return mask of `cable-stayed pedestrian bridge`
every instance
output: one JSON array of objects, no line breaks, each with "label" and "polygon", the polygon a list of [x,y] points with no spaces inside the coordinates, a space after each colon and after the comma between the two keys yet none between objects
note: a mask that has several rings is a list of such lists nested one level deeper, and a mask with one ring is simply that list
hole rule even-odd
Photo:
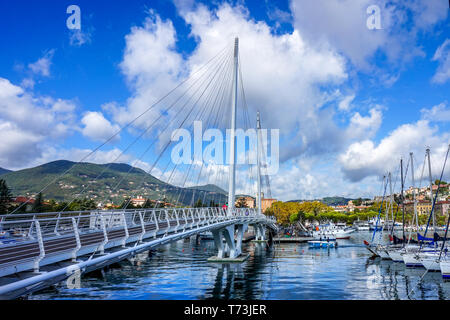
[{"label": "cable-stayed pedestrian bridge", "polygon": [[235,208],[231,211],[218,207],[213,208],[184,208],[73,212],[22,214],[1,216],[0,224],[4,232],[14,235],[14,242],[3,244],[0,248],[0,298],[12,298],[41,289],[67,278],[76,272],[82,273],[95,270],[128,258],[157,246],[209,231],[213,233],[218,253],[218,258],[234,258],[240,255],[243,234],[249,225],[253,225],[257,233],[257,238],[263,239],[266,227],[276,229],[275,221],[271,218],[258,213],[256,209],[242,208]]},{"label": "cable-stayed pedestrian bridge", "polygon": [[[247,133],[251,127],[239,63],[239,43],[236,37],[233,47],[223,49],[203,66],[192,71],[190,76],[68,169],[63,169],[54,177],[46,178],[44,187],[33,196],[40,204],[42,194],[48,191],[50,186],[59,190],[72,188],[69,181],[61,182],[68,173],[72,173],[78,167],[77,177],[85,179],[81,187],[69,197],[60,212],[50,213],[21,213],[31,198],[0,218],[1,243],[0,248],[0,298],[13,298],[33,292],[74,276],[102,268],[164,244],[208,232],[213,234],[217,255],[209,261],[237,262],[246,259],[241,255],[243,234],[251,225],[255,231],[257,240],[264,240],[266,229],[276,230],[275,220],[263,214],[262,198],[264,193],[272,201],[265,153],[268,149],[263,142],[259,112],[256,117],[255,139],[248,138],[249,142],[238,149],[236,133],[241,126]],[[122,135],[126,136],[127,129],[132,136],[124,142],[125,147],[111,163],[104,165],[100,172],[86,172],[81,169],[83,162]],[[171,197],[171,208],[127,209],[132,200],[123,188],[134,185],[133,193],[155,194],[160,188],[165,190],[158,197]],[[174,161],[173,157],[192,156],[189,146],[191,130],[194,137],[198,136],[196,124],[200,121],[207,128],[214,129],[216,144],[205,146],[201,142],[197,153],[194,141],[194,154],[202,153],[201,161]],[[70,205],[82,197],[112,204],[112,195],[118,195],[126,200],[119,210],[91,210],[75,212],[67,212]],[[122,169],[123,175],[112,178],[107,184],[109,193],[94,195],[98,180],[109,174],[107,170],[128,152],[138,155],[133,165]],[[126,180],[134,173],[133,167],[147,159],[148,174],[159,170],[161,179],[166,180],[164,184],[148,185],[145,174],[135,182]],[[187,183],[194,186],[209,185],[228,185],[228,192],[217,192],[187,187]],[[186,139],[174,146],[173,136],[180,132],[186,133]],[[239,163],[238,159],[247,159],[253,152],[256,156],[256,163],[247,162]],[[244,197],[245,204],[236,202],[236,186]],[[255,199],[249,208],[236,208],[248,205],[246,198]],[[212,158],[203,159],[203,155],[207,150],[211,151]],[[224,162],[223,148],[227,148],[228,163]],[[154,157],[148,155],[150,150],[154,150]],[[201,207],[209,201],[211,207]],[[227,130],[226,139],[221,134]]]}]

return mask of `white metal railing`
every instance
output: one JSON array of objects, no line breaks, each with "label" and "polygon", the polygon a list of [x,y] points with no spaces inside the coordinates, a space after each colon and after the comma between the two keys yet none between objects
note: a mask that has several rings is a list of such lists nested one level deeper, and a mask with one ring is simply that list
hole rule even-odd
[{"label": "white metal railing", "polygon": [[167,232],[171,228],[175,231],[183,230],[232,219],[241,218],[263,219],[268,223],[275,223],[274,218],[257,213],[257,209],[245,208],[236,208],[232,210],[232,214],[228,216],[228,209],[213,207],[211,208],[161,208],[105,211],[99,210],[50,213],[34,213],[7,215],[0,216],[0,230],[6,233],[1,240],[3,245],[26,241],[39,241],[39,234],[42,239],[57,237],[67,235],[77,235],[93,232],[102,232],[106,234],[108,230],[122,228],[126,230],[138,226],[142,227],[142,232],[146,233],[145,225],[154,224],[159,231],[162,223]]}]

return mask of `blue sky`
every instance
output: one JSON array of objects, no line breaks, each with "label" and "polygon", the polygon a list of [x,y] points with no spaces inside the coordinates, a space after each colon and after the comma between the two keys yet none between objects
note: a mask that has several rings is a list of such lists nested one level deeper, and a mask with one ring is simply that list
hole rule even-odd
[{"label": "blue sky", "polygon": [[[78,161],[147,106],[183,79],[193,65],[204,63],[237,35],[241,38],[242,70],[251,120],[259,109],[265,126],[280,129],[281,146],[280,174],[271,178],[272,195],[283,200],[339,195],[352,196],[372,196],[380,190],[380,176],[397,168],[399,158],[413,152],[421,165],[426,146],[431,146],[435,176],[440,169],[449,140],[450,102],[450,26],[447,0],[411,1],[358,0],[284,1],[108,1],[91,1],[0,2],[0,36],[2,43],[0,54],[0,140],[5,142],[0,148],[0,167],[19,169],[62,158]],[[127,147],[143,124],[122,133],[119,139],[107,145],[90,160],[96,162],[110,162]],[[66,8],[74,3],[81,8],[81,31],[68,30]],[[381,29],[368,30],[366,8],[374,4],[380,8]],[[143,149],[144,144],[123,157],[124,161],[132,162]],[[150,168],[157,150],[144,159],[138,164],[145,169]],[[153,174],[161,173],[165,163],[157,164]]]}]

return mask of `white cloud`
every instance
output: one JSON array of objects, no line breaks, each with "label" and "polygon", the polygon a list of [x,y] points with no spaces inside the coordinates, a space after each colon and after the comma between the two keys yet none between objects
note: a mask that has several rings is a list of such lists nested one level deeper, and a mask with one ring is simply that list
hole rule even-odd
[{"label": "white cloud", "polygon": [[[40,152],[39,157],[34,157],[28,160],[26,167],[32,167],[58,160],[67,160],[75,162],[79,162],[79,161],[99,164],[112,163],[127,163],[131,161],[133,157],[122,153],[122,150],[115,148],[108,150],[98,150],[90,156],[93,150],[89,149],[70,148],[66,149],[60,147],[56,147],[48,144],[45,149]],[[24,168],[24,165],[20,166],[10,167],[12,169],[20,169]]]},{"label": "white cloud", "polygon": [[50,68],[55,50],[51,50],[46,53],[45,53],[43,57],[39,59],[35,62],[28,65],[29,68],[34,74],[39,75],[46,77],[50,77]]},{"label": "white cloud", "polygon": [[350,108],[351,110],[351,103],[354,99],[355,97],[354,93],[353,95],[350,95],[346,96],[340,101],[338,106],[339,110],[348,111]]},{"label": "white cloud", "polygon": [[366,117],[363,116],[358,112],[355,113],[350,120],[349,128],[346,129],[350,139],[361,139],[362,137],[366,138],[370,138],[374,136],[378,130],[381,125],[382,121],[382,116],[381,107],[380,106],[373,108],[369,110],[370,115]]},{"label": "white cloud", "polygon": [[0,78],[0,126],[4,129],[0,132],[2,144],[0,155],[0,165],[9,168],[19,168],[27,164],[40,156],[43,150],[43,144],[53,139],[62,139],[73,130],[75,105],[73,101],[58,99],[42,96],[34,96],[26,91],[22,88],[13,84],[8,79]]},{"label": "white cloud", "polygon": [[[328,43],[346,55],[357,68],[373,73],[375,65],[372,64],[372,59],[377,52],[384,53],[391,65],[404,65],[415,57],[424,55],[417,41],[418,32],[431,32],[434,26],[446,18],[448,13],[448,4],[446,0],[431,0],[427,1],[413,0],[408,1],[368,0],[320,0],[312,1],[292,0],[291,7],[294,18],[294,26],[308,39],[313,43]],[[376,5],[380,8],[381,24],[381,29],[368,30],[366,23],[369,16],[365,10],[371,5]],[[396,78],[389,77],[391,81]]]},{"label": "white cloud", "polygon": [[[250,108],[250,114],[255,114],[256,109],[260,109],[265,127],[281,129],[283,134],[291,134],[293,130],[306,145],[296,149],[300,152],[316,146],[315,141],[333,139],[339,130],[334,124],[329,111],[320,110],[327,94],[320,89],[326,86],[336,86],[347,80],[344,59],[328,47],[313,48],[307,44],[296,29],[291,34],[275,35],[265,22],[251,20],[245,8],[239,6],[233,7],[227,4],[221,4],[217,10],[211,11],[202,5],[184,7],[180,10],[182,17],[191,28],[191,34],[196,40],[198,44],[193,53],[185,58],[175,51],[176,33],[171,21],[164,21],[151,10],[142,27],[134,27],[126,37],[126,47],[124,57],[120,66],[130,86],[134,91],[124,107],[113,108],[113,119],[120,124],[124,124],[133,119],[169,90],[215,55],[219,50],[227,45],[231,48],[234,37],[239,35],[241,64],[247,101]],[[149,120],[161,115],[161,111],[167,109],[167,105],[161,105],[151,110],[136,123],[141,127],[148,125]],[[170,112],[160,122],[166,122],[175,114]]]},{"label": "white cloud", "polygon": [[[405,124],[400,126],[380,141],[378,145],[369,139],[351,144],[346,151],[338,157],[343,172],[350,181],[359,181],[364,178],[371,175],[380,176],[389,171],[393,171],[399,164],[400,158],[408,159],[409,152],[414,152],[416,159],[421,159],[426,147],[430,147],[436,161],[433,170],[433,174],[437,175],[442,166],[444,159],[446,149],[450,137],[448,133],[444,133],[439,135],[437,127],[432,127],[428,121],[424,120],[411,124]],[[416,163],[416,167],[420,164]]]},{"label": "white cloud", "polygon": [[[86,112],[80,122],[85,126],[82,129],[82,134],[87,137],[93,140],[98,141],[106,141],[119,131],[120,127],[117,125],[113,125],[105,118],[101,112]],[[118,135],[111,141],[116,141],[121,137]]]},{"label": "white cloud", "polygon": [[445,83],[450,77],[450,39],[446,39],[441,46],[439,46],[434,55],[431,61],[438,61],[439,65],[436,72],[432,78],[432,82],[439,84]]},{"label": "white cloud", "polygon": [[421,109],[422,117],[423,119],[428,120],[432,122],[446,122],[450,121],[450,106],[445,102],[443,102],[431,108],[432,109],[427,109],[425,108]]}]

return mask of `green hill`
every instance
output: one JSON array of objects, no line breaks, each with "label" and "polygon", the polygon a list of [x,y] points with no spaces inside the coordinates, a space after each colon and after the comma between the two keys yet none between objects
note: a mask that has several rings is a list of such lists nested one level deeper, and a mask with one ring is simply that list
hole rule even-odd
[{"label": "green hill", "polygon": [[11,189],[13,195],[34,196],[46,186],[49,185],[43,193],[44,199],[54,199],[58,201],[69,201],[79,194],[78,198],[89,198],[102,203],[112,202],[116,204],[122,203],[123,199],[128,196],[141,196],[145,198],[156,199],[166,198],[172,202],[178,201],[185,204],[190,204],[194,195],[194,201],[201,199],[208,203],[215,198],[216,202],[225,198],[223,194],[211,194],[210,190],[221,190],[220,188],[210,185],[206,188],[207,193],[198,191],[205,187],[182,188],[168,184],[147,173],[143,170],[121,163],[104,164],[82,163],[76,163],[65,160],[59,160],[31,168],[7,173],[1,176]]},{"label": "green hill", "polygon": [[0,167],[0,175],[1,175],[8,173],[13,171],[6,169],[5,169]]},{"label": "green hill", "polygon": [[227,195],[227,192],[221,188],[215,185],[211,184],[209,184],[202,186],[188,187],[188,189],[193,189],[210,192]]},{"label": "green hill", "polygon": [[287,202],[293,202],[312,201],[318,201],[323,203],[329,206],[343,205],[347,205],[349,200],[354,200],[356,199],[342,197],[336,196],[332,197],[325,197],[321,199],[309,200],[291,200]]}]

